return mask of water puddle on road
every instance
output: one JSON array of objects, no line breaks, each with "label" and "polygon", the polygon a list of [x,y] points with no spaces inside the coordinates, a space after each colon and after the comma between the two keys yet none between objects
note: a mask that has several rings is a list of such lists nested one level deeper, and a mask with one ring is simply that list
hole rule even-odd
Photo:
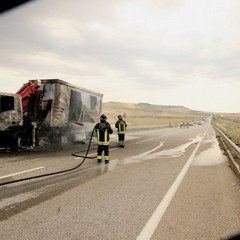
[{"label": "water puddle on road", "polygon": [[117,165],[122,165],[144,161],[151,159],[158,158],[173,158],[178,157],[184,154],[189,146],[193,144],[197,144],[201,139],[202,137],[201,133],[200,135],[198,135],[194,138],[193,139],[189,139],[190,141],[184,144],[171,149],[161,150],[163,151],[156,151],[158,150],[164,145],[164,141],[160,142],[160,144],[156,147],[146,152],[141,153],[141,154],[126,158],[121,160],[119,159],[112,160],[110,166],[109,165],[109,170],[113,170]]},{"label": "water puddle on road", "polygon": [[[161,158],[175,158],[181,156],[185,153],[187,148],[193,144],[197,145],[202,138],[202,133],[196,137],[188,140],[190,141],[186,143],[171,149],[166,149],[161,151],[160,148],[164,146],[164,141],[160,142],[158,146],[146,152],[141,153],[141,154],[126,158],[122,159],[115,159],[110,161],[110,164],[103,166],[101,166],[99,174],[105,173],[109,171],[115,170],[117,166],[140,162],[152,159]],[[191,165],[200,166],[206,166],[219,164],[223,163],[227,161],[221,150],[218,145],[218,142],[215,136],[209,138],[205,138],[201,144],[210,144],[210,147],[196,155]]]},{"label": "water puddle on road", "polygon": [[206,143],[210,143],[211,145],[209,148],[201,152],[197,155],[195,157],[192,163],[192,165],[197,166],[205,166],[218,165],[222,163],[225,163],[227,160],[226,156],[222,153],[222,151],[219,146],[216,137],[212,137],[212,138],[207,139],[203,142]]},{"label": "water puddle on road", "polygon": [[40,193],[36,191],[32,191],[34,192],[31,192],[20,194],[16,196],[10,198],[4,199],[1,201],[0,202],[0,209],[1,209],[5,208],[9,206],[13,207],[12,205],[22,202],[23,202],[31,198],[35,198],[39,196],[40,194]]},{"label": "water puddle on road", "polygon": [[29,192],[19,194],[15,196],[1,200],[0,203],[0,210],[4,209],[4,207],[6,211],[10,209],[16,207],[14,206],[20,203],[30,199],[34,199],[38,197],[46,191],[46,187],[47,188],[51,187],[57,184],[52,184],[45,187],[43,187],[39,189]]}]

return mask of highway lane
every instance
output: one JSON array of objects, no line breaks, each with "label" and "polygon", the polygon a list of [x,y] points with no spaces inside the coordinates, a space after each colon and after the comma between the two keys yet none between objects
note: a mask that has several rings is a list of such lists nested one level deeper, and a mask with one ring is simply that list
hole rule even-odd
[{"label": "highway lane", "polygon": [[[218,239],[240,230],[240,208],[239,204],[240,190],[239,181],[228,166],[226,158],[218,147],[217,141],[212,126],[208,123],[203,125],[186,128],[171,128],[155,131],[128,133],[126,137],[126,149],[113,148],[110,152],[110,165],[96,164],[96,159],[87,159],[80,168],[70,173],[0,187],[0,208],[1,212],[0,233],[1,239],[148,239]],[[16,173],[44,166],[44,168],[31,171],[31,173],[54,171],[72,166],[79,162],[79,158],[74,158],[70,154],[75,148],[49,153],[32,153],[30,157],[26,157],[24,153],[19,156],[1,157],[1,176],[13,174],[13,166],[17,165]],[[111,140],[114,144],[117,136],[113,136]],[[25,172],[23,176],[29,176],[30,172]],[[95,151],[89,153],[94,155]]]}]

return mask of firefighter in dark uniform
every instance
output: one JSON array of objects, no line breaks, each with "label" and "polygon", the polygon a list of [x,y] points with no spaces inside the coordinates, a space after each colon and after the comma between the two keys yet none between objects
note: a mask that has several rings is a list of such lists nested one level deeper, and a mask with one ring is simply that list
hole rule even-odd
[{"label": "firefighter in dark uniform", "polygon": [[126,132],[127,124],[123,119],[121,115],[119,115],[118,118],[117,122],[115,124],[116,129],[117,127],[118,133],[118,139],[119,143],[118,147],[124,148],[125,146],[125,134]]},{"label": "firefighter in dark uniform", "polygon": [[109,162],[109,142],[110,138],[109,134],[112,134],[113,132],[113,131],[110,124],[106,121],[107,119],[106,115],[102,114],[100,118],[100,123],[97,123],[94,128],[96,132],[97,140],[98,143],[97,158],[98,163],[101,163],[102,159],[102,152],[104,152],[105,164],[108,164]]}]

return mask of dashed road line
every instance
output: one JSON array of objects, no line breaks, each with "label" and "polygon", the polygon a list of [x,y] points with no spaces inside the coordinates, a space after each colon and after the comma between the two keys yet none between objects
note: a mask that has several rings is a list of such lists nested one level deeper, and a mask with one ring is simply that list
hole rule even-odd
[{"label": "dashed road line", "polygon": [[44,168],[44,166],[42,166],[40,167],[31,169],[19,172],[7,175],[3,176],[0,177],[0,179],[4,179],[5,178],[14,176],[29,172],[38,170]]},{"label": "dashed road line", "polygon": [[152,138],[145,140],[135,143],[138,144],[149,141],[156,139],[157,138]]},{"label": "dashed road line", "polygon": [[211,125],[209,125],[199,142],[181,171],[176,179],[160,203],[158,207],[157,207],[145,226],[137,238],[137,240],[147,240],[151,239],[152,236],[167,208],[174,196],[176,192],[187,172],[193,160],[196,153],[200,146],[210,126]]}]

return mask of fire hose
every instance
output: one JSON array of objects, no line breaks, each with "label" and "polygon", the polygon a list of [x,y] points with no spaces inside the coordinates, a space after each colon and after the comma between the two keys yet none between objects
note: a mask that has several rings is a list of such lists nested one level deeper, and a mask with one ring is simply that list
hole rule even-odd
[{"label": "fire hose", "polygon": [[[72,171],[77,169],[84,163],[86,159],[91,159],[96,158],[96,156],[92,157],[88,157],[89,150],[93,150],[94,149],[90,149],[91,144],[94,132],[94,127],[91,134],[90,140],[88,144],[87,150],[84,150],[72,153],[71,155],[76,157],[80,157],[84,159],[81,162],[75,166],[71,168],[59,171],[49,173],[35,176],[25,178],[9,181],[8,182],[0,183],[0,186],[6,185],[10,184],[24,181],[29,180],[45,177],[55,175],[64,173]],[[85,155],[79,155],[77,154],[81,152],[86,152]],[[112,148],[116,147],[118,145],[111,147]]]}]

